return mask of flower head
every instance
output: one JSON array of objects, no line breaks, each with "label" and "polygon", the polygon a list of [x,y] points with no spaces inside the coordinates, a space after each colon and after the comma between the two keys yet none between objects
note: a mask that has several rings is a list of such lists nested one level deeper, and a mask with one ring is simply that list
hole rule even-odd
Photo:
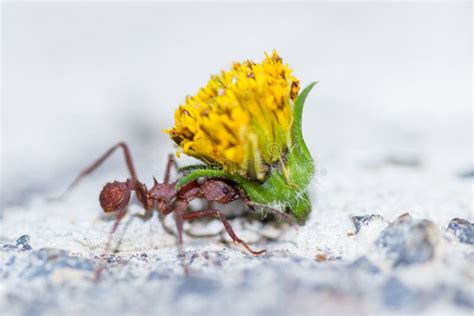
[{"label": "flower head", "polygon": [[199,159],[209,164],[216,164],[228,173],[241,175],[253,179],[263,179],[271,166],[282,162],[284,154],[289,150],[292,141],[291,128],[293,121],[293,104],[299,92],[299,80],[292,75],[292,71],[274,51],[272,55],[265,54],[265,59],[260,63],[255,63],[249,60],[239,63],[234,63],[231,69],[212,76],[205,87],[201,88],[196,95],[187,97],[185,103],[180,105],[175,114],[175,127],[166,131],[179,146],[184,153]]}]

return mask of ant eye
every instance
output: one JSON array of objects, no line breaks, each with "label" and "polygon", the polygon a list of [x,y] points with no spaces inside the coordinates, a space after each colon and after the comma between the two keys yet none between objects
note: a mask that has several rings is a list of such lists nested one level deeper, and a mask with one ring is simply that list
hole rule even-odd
[{"label": "ant eye", "polygon": [[229,190],[227,187],[223,187],[222,190],[223,193],[227,195],[230,191]]}]

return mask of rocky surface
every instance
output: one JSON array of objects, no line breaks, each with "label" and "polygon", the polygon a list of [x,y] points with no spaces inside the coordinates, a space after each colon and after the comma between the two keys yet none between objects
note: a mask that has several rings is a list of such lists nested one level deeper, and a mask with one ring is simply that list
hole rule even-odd
[{"label": "rocky surface", "polygon": [[[112,251],[105,250],[113,218],[101,215],[96,198],[104,179],[114,179],[116,171],[92,177],[63,201],[49,202],[41,195],[5,208],[0,225],[0,315],[33,315],[65,313],[75,315],[112,314],[251,315],[319,314],[354,315],[377,314],[456,315],[471,315],[474,310],[474,265],[472,195],[472,180],[460,178],[455,170],[424,167],[410,163],[409,167],[387,162],[346,165],[337,160],[318,167],[325,171],[318,174],[312,191],[315,207],[307,223],[299,227],[239,217],[231,221],[237,233],[257,249],[267,248],[266,255],[254,257],[230,242],[217,221],[187,223],[185,227],[189,234],[211,234],[204,238],[185,237],[184,253],[179,253],[173,235],[166,232],[156,216],[145,222],[133,215],[143,213],[135,203],[111,241]],[[167,217],[163,223],[173,231],[173,218]],[[240,208],[235,204],[223,208],[228,212]],[[189,266],[189,276],[185,275],[183,265]],[[100,279],[96,281],[97,270],[101,270]]]}]

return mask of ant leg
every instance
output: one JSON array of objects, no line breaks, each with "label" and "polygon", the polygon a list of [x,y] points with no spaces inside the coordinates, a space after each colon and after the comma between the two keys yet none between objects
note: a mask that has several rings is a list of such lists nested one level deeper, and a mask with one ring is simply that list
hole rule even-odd
[{"label": "ant leg", "polygon": [[163,183],[166,184],[170,183],[169,182],[171,172],[171,168],[174,166],[177,171],[179,172],[179,169],[176,161],[174,158],[173,154],[169,154],[165,171]]},{"label": "ant leg", "polygon": [[93,172],[97,168],[113,153],[116,149],[121,148],[123,149],[124,156],[127,167],[133,182],[138,182],[137,177],[132,158],[130,151],[126,143],[120,142],[111,148],[100,157],[90,166],[83,170],[74,180],[60,197],[60,198],[64,196],[69,192],[76,186],[77,186],[81,179]]},{"label": "ant leg", "polygon": [[249,247],[247,243],[239,238],[235,233],[229,222],[223,213],[218,210],[211,209],[207,210],[203,210],[189,213],[182,214],[182,220],[191,220],[199,218],[208,217],[216,217],[220,219],[224,226],[228,234],[232,239],[236,243],[240,244],[248,251],[253,255],[258,255],[263,253],[267,250],[255,251]]},{"label": "ant leg", "polygon": [[[121,208],[118,212],[109,235],[104,251],[101,256],[102,257],[109,253],[112,240],[112,238],[118,227],[122,219],[125,217],[127,210],[126,208]],[[100,264],[98,268],[96,269],[95,274],[94,281],[98,281],[100,278],[101,274],[105,267],[105,264]]]},{"label": "ant leg", "polygon": [[118,253],[122,244],[124,237],[131,223],[135,218],[132,214],[124,224],[120,235],[117,241],[117,243],[112,251],[112,253]]},{"label": "ant leg", "polygon": [[183,221],[184,213],[183,215],[184,210],[188,207],[188,202],[185,200],[180,199],[176,201],[176,207],[174,210],[174,215],[177,229],[178,241],[179,252],[182,257],[184,271],[187,276],[189,275],[189,269],[188,264],[186,260],[186,256],[183,247]]},{"label": "ant leg", "polygon": [[177,235],[174,230],[166,225],[165,220],[165,216],[159,213],[158,218],[162,227],[166,233],[172,236],[177,237]]}]

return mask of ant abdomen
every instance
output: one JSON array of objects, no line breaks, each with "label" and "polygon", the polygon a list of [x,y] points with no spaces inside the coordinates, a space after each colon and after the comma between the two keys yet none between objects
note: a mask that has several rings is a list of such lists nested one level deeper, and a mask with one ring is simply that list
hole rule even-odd
[{"label": "ant abdomen", "polygon": [[103,188],[100,194],[99,200],[102,208],[105,212],[113,212],[126,207],[129,202],[131,195],[131,191],[127,183],[128,182],[121,182],[115,181],[112,183],[107,183]]}]

